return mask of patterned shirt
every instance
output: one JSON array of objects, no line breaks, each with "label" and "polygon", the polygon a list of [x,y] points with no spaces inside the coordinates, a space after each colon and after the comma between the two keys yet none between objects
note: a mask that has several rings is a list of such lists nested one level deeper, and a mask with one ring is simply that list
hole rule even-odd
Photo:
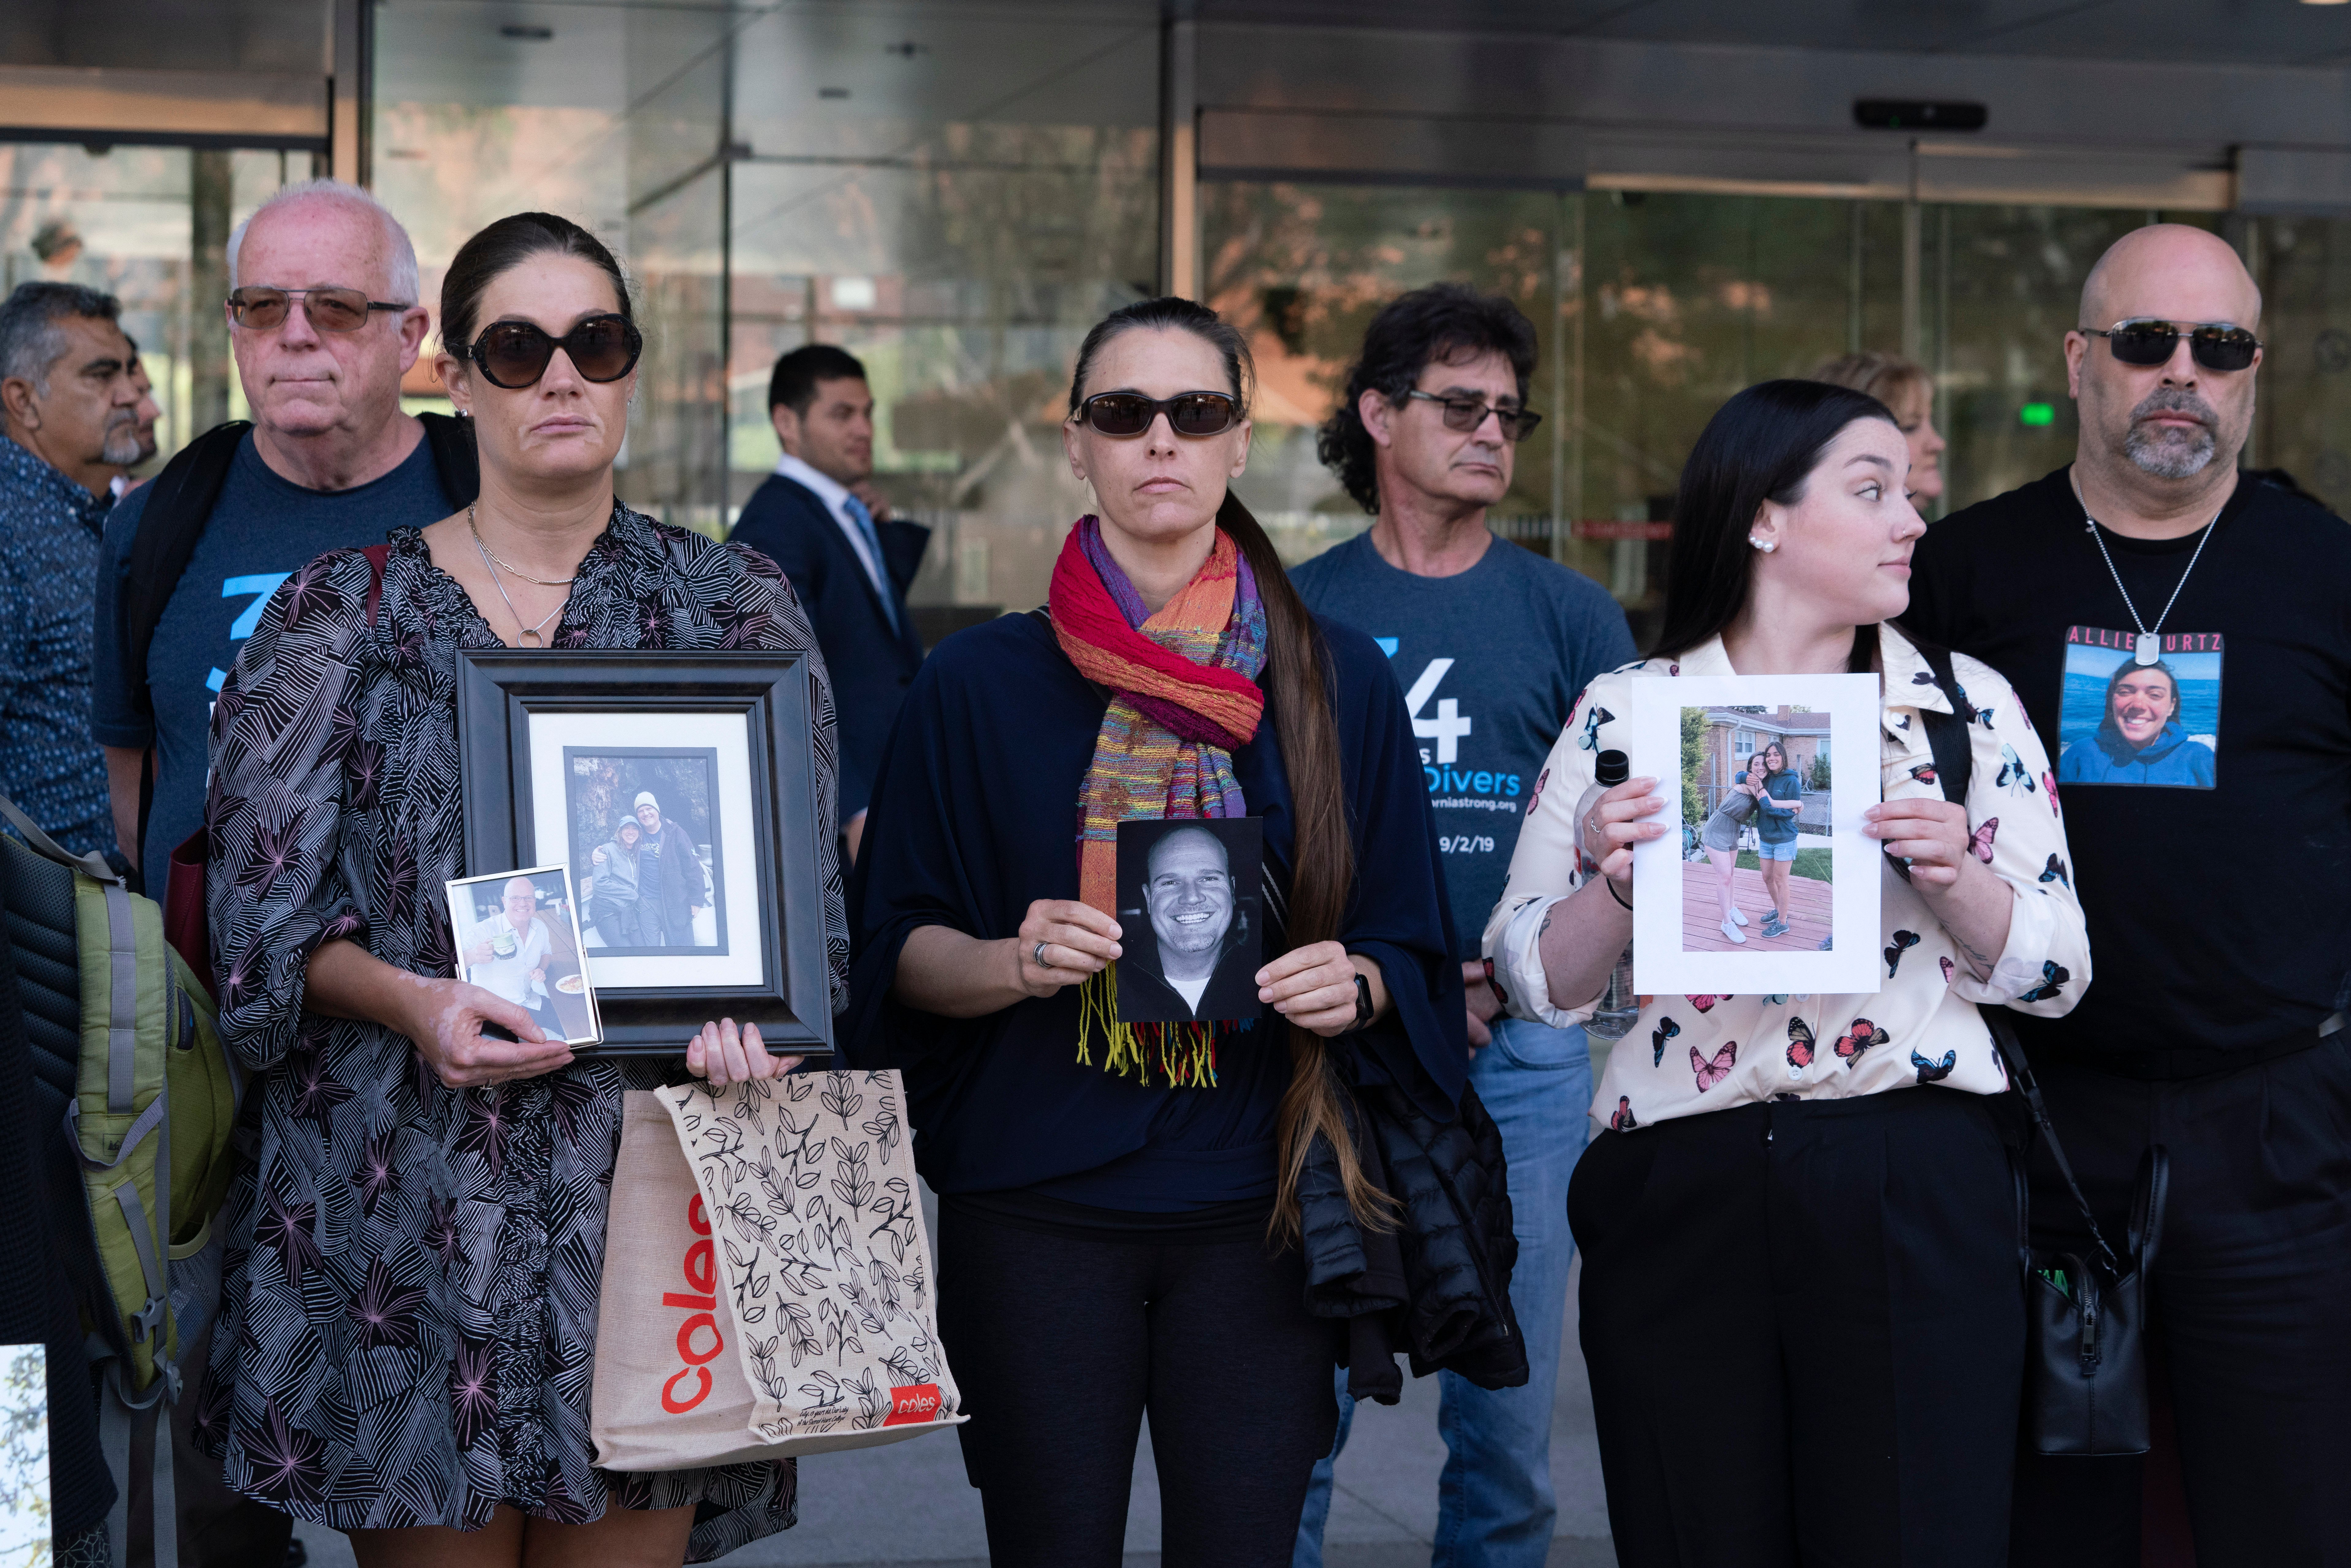
[{"label": "patterned shirt", "polygon": [[[501,645],[461,586],[435,566],[417,528],[393,528],[377,623],[365,621],[370,570],[357,550],[320,556],[276,590],[222,689],[213,722],[208,903],[225,1040],[259,1076],[259,1145],[228,1196],[221,1319],[194,1423],[235,1489],[331,1529],[486,1526],[501,1504],[563,1523],[593,1521],[607,1507],[698,1509],[686,1560],[700,1563],[792,1522],[797,1474],[789,1461],[608,1476],[595,1467],[589,1408],[607,1213],[624,1093],[681,1080],[679,1059],[590,1054],[558,1071],[487,1088],[447,1089],[406,1039],[378,1022],[329,1019],[304,1008],[308,957],[322,942],[348,938],[399,969],[446,977],[455,967],[443,883],[465,873],[455,699],[458,651]],[[813,635],[789,585],[757,551],[712,542],[616,507],[608,531],[588,552],[551,641],[556,649],[814,650]],[[837,760],[830,677],[810,657],[817,844],[833,1011],[846,1005],[849,944],[834,846]]]},{"label": "patterned shirt", "polygon": [[[2012,893],[2008,936],[1989,981],[1979,981],[1918,892],[1888,865],[1882,873],[1880,947],[1887,969],[1880,991],[1865,995],[1656,996],[1646,998],[1637,1022],[1608,1059],[1591,1113],[1615,1131],[1765,1100],[1853,1097],[1932,1083],[1976,1094],[2002,1092],[2008,1076],[1976,1005],[1989,1003],[2050,1019],[2069,1012],[2090,982],[2090,956],[2055,789],[2043,746],[2011,689],[1985,664],[1954,654],[1955,680],[1979,716],[1968,727],[1972,768],[1965,807],[1974,842]],[[1569,1009],[1553,1007],[1537,940],[1546,914],[1583,881],[1573,821],[1601,750],[1626,748],[1633,680],[1736,674],[1718,638],[1672,662],[1644,660],[1594,680],[1549,758],[1483,944],[1511,1013],[1559,1027],[1583,1022],[1599,1004],[1597,995]],[[1921,654],[1892,627],[1882,628],[1881,799],[1943,799],[1920,711],[1952,711]],[[1586,737],[1587,715],[1598,713],[1595,737]]]},{"label": "patterned shirt", "polygon": [[90,493],[14,440],[0,434],[0,789],[64,847],[75,852],[110,851],[115,843],[103,751],[89,735],[95,583],[102,524],[113,498]]}]

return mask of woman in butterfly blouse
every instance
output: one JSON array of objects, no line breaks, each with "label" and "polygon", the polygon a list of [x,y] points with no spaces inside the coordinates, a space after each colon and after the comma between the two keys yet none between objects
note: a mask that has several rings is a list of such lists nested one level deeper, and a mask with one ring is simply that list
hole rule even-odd
[{"label": "woman in butterfly blouse", "polygon": [[[1631,846],[1658,836],[1656,779],[1635,778],[1585,803],[1598,751],[1630,746],[1623,721],[1607,716],[1584,745],[1585,710],[1630,715],[1633,682],[1690,675],[1880,672],[1882,800],[1864,815],[1885,851],[1882,988],[1870,995],[1654,996],[1607,1061],[1593,1113],[1614,1134],[1596,1138],[1574,1173],[1569,1214],[1584,1259],[1581,1312],[1616,1552],[1626,1567],[1834,1563],[1976,1565],[2003,1561],[2024,1341],[2016,1183],[1991,1100],[2008,1082],[1978,1004],[2063,1015],[2089,982],[2088,952],[2056,804],[2038,785],[2045,755],[2009,688],[1987,665],[1956,657],[1972,766],[1964,808],[1943,798],[1922,714],[1953,711],[1919,650],[1891,622],[1908,603],[1908,556],[1924,526],[1904,493],[1907,446],[1888,411],[1868,396],[1821,383],[1774,381],[1733,397],[1706,427],[1683,474],[1664,635],[1649,658],[1594,681],[1551,758],[1542,810],[1531,809],[1484,945],[1512,1013],[1562,1027],[1588,1018],[1632,932]],[[2003,778],[2003,747],[2026,764]]]}]

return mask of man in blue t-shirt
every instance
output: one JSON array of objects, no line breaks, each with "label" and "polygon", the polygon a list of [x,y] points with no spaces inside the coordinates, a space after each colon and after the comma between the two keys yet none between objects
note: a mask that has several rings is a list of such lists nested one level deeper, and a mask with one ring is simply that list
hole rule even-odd
[{"label": "man in blue t-shirt", "polygon": [[[105,747],[116,832],[124,852],[142,866],[148,893],[162,897],[170,853],[201,825],[208,776],[208,734],[214,697],[277,585],[318,554],[381,543],[390,528],[434,522],[462,507],[465,498],[443,482],[419,422],[400,411],[400,379],[416,359],[428,326],[413,246],[402,226],[364,191],[332,181],[314,181],[281,191],[232,233],[227,246],[232,350],[253,421],[151,637],[136,647],[126,625],[132,549],[148,504],[165,486],[159,480],[134,490],[115,507],[105,529],[99,570],[91,733]],[[329,289],[363,293],[355,327]],[[141,772],[152,765],[152,798],[141,821]]]},{"label": "man in blue t-shirt", "polygon": [[[1592,1078],[1584,1034],[1500,1017],[1479,951],[1541,768],[1588,680],[1635,656],[1625,616],[1607,593],[1586,577],[1494,537],[1485,512],[1510,491],[1515,448],[1539,420],[1524,405],[1537,351],[1533,327],[1510,300],[1445,284],[1403,295],[1374,319],[1339,408],[1321,430],[1318,452],[1375,520],[1370,530],[1295,570],[1291,577],[1311,609],[1370,633],[1389,655],[1418,737],[1453,907],[1470,1009],[1471,1079],[1503,1136],[1520,1256],[1510,1289],[1531,1372],[1525,1387],[1491,1392],[1442,1373],[1440,1426],[1447,1444],[1437,1538],[1443,1561],[1488,1568],[1536,1568],[1545,1560],[1556,1514],[1547,1454],[1573,1242],[1564,1216],[1568,1178],[1585,1142]],[[1353,1415],[1342,1375],[1339,1442],[1315,1471],[1292,1568],[1319,1568],[1332,1466]]]}]

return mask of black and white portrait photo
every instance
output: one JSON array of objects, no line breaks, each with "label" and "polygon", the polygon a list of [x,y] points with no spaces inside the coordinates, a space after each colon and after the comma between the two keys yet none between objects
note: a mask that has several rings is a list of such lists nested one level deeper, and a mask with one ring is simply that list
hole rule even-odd
[{"label": "black and white portrait photo", "polygon": [[716,752],[709,747],[567,747],[563,748],[567,823],[587,945],[615,956],[682,954],[723,955],[727,951],[725,825],[716,787]]},{"label": "black and white portrait photo", "polygon": [[1255,976],[1261,965],[1260,825],[1255,818],[1129,821],[1118,825],[1118,911],[1123,956],[1116,965],[1117,1018],[1120,1022],[1187,1022],[1256,1018],[1262,1012]]}]

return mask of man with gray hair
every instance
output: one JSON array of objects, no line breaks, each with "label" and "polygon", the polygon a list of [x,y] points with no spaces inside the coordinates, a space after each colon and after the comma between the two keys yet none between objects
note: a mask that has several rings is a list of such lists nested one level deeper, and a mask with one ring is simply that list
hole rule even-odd
[{"label": "man with gray hair", "polygon": [[105,745],[117,841],[143,867],[149,891],[162,895],[170,852],[202,825],[212,698],[277,587],[321,552],[381,544],[392,528],[426,525],[464,508],[478,485],[469,434],[454,421],[401,411],[401,377],[415,361],[428,328],[413,248],[402,226],[365,190],[329,179],[284,188],[232,231],[226,250],[230,340],[253,422],[226,424],[194,440],[153,481],[126,496],[109,522],[99,583],[99,622],[92,734]]},{"label": "man with gray hair", "polygon": [[0,307],[0,412],[7,439],[0,441],[0,790],[47,833],[74,852],[105,852],[113,842],[103,757],[89,735],[93,591],[111,478],[139,456],[137,421],[141,392],[134,376],[135,352],[119,325],[120,303],[109,295],[70,283],[34,282],[19,286]]},{"label": "man with gray hair", "polygon": [[[2351,1041],[2341,1009],[2351,991],[2351,528],[2281,474],[2238,468],[2254,413],[2262,300],[2233,248],[2204,229],[2157,224],[2125,234],[2090,271],[2063,352],[2080,430],[2072,465],[1935,525],[1915,548],[1908,628],[1984,660],[2009,679],[2055,761],[2054,777],[2004,776],[2007,817],[2062,808],[2073,863],[2053,857],[2041,880],[2077,889],[2098,963],[2097,981],[2062,1020],[2010,1014],[2102,1236],[2123,1249],[2143,1162],[2157,1145],[2168,1151],[2168,1200],[2147,1281],[2148,1358],[2158,1388],[2168,1386],[2195,1553],[2209,1564],[2342,1562],[2351,1535],[2351,1345],[2340,1325],[2351,1288]],[[2131,1458],[2027,1458],[2019,1471],[2011,1562],[2023,1564],[2138,1562],[2142,1486],[2170,1469]],[[2082,1212],[2044,1146],[2032,1158],[2031,1221],[2036,1249],[2096,1257]],[[2059,969],[2043,977],[2034,995],[2080,983]]]}]

